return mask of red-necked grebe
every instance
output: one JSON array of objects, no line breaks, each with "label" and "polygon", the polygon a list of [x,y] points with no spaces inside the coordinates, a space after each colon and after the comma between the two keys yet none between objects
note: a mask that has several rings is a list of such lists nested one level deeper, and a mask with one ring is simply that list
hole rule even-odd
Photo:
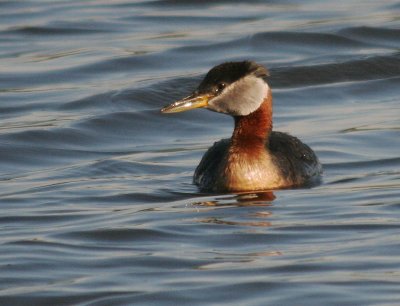
[{"label": "red-necked grebe", "polygon": [[295,137],[281,132],[272,131],[272,97],[271,90],[264,79],[268,74],[267,69],[261,65],[251,61],[223,63],[211,69],[196,90],[190,96],[164,107],[160,112],[165,113],[180,112],[196,108],[204,108],[233,116],[235,124],[231,139],[223,139],[215,143],[205,154],[195,171],[193,181],[203,191],[221,192],[238,191],[256,191],[305,186],[313,184],[319,180],[322,169],[317,157],[311,148]]}]

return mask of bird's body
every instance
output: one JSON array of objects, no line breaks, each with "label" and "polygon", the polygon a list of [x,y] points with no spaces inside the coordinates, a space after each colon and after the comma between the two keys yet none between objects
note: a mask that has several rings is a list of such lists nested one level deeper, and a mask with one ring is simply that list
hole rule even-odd
[{"label": "bird's body", "polygon": [[319,181],[319,175],[321,171],[321,166],[315,158],[314,152],[297,138],[287,134],[273,131],[269,138],[269,145],[265,145],[265,152],[250,151],[246,152],[238,151],[231,147],[231,139],[223,139],[215,143],[204,155],[200,163],[196,168],[193,180],[195,184],[199,186],[201,190],[218,192],[225,191],[248,191],[267,190],[292,187],[311,186],[315,184]]},{"label": "bird's body", "polygon": [[268,74],[264,67],[253,62],[236,62],[222,64],[213,68],[207,75],[194,94],[163,109],[162,112],[176,112],[198,107],[205,107],[215,111],[230,114],[235,118],[235,127],[231,138],[218,141],[207,151],[196,169],[193,180],[202,191],[222,192],[237,191],[256,191],[305,186],[311,185],[319,180],[322,168],[314,152],[297,138],[284,133],[272,131],[272,96],[270,88],[262,78]]}]

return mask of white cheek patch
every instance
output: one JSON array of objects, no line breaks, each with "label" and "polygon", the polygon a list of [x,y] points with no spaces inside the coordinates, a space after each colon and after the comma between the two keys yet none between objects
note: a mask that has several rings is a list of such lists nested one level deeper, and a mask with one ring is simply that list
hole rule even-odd
[{"label": "white cheek patch", "polygon": [[209,103],[208,108],[216,111],[230,114],[234,116],[244,116],[249,114],[258,109],[268,94],[269,88],[267,84],[261,79],[254,76],[246,76],[246,77],[228,86],[222,93],[222,94],[210,100]]}]

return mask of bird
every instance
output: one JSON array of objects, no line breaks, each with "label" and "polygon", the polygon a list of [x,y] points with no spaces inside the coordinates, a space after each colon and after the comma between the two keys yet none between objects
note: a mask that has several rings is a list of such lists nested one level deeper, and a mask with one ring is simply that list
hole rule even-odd
[{"label": "bird", "polygon": [[200,108],[205,108],[212,111],[232,116],[234,120],[234,128],[231,138],[221,140],[216,142],[206,151],[194,173],[193,182],[203,192],[241,192],[262,191],[315,186],[321,181],[322,166],[313,150],[297,138],[289,134],[272,130],[272,91],[265,79],[270,75],[266,67],[253,61],[247,61],[226,62],[213,67],[205,76],[197,88],[192,94],[161,109],[161,113],[175,113]]}]

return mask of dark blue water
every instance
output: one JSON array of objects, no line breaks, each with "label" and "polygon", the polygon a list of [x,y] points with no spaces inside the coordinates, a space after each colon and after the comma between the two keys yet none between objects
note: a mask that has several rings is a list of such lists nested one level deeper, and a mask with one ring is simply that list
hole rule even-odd
[{"label": "dark blue water", "polygon": [[[394,305],[400,304],[400,8],[398,1],[171,1],[0,1],[0,305],[11,305]],[[202,194],[191,182],[192,173],[206,149],[215,141],[229,136],[232,129],[232,118],[203,110],[167,116],[159,113],[161,107],[189,93],[213,65],[226,61],[254,59],[270,68],[274,100],[274,128],[297,136],[314,149],[324,166],[324,182],[316,188],[278,191],[258,195]]]}]

